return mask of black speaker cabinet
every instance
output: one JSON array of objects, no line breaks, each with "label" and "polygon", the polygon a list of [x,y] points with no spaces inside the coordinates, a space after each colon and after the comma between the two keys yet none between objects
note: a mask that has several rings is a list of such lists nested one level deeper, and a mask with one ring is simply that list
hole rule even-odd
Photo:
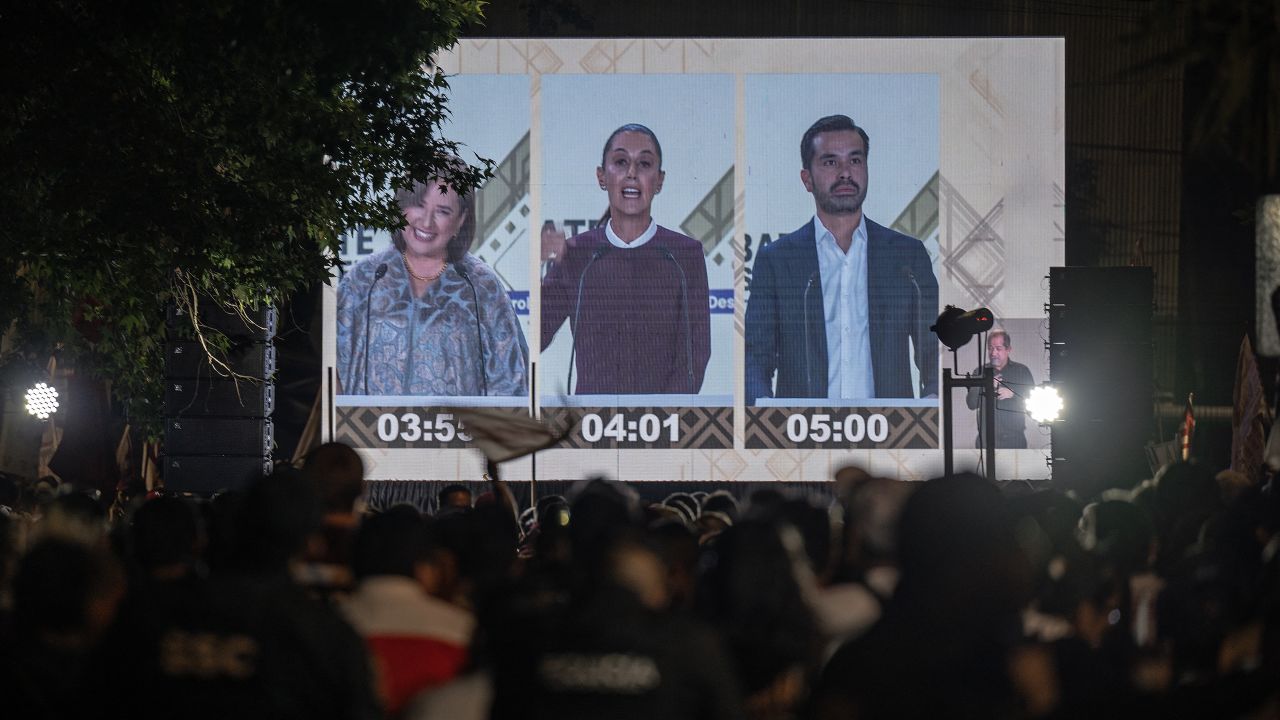
[{"label": "black speaker cabinet", "polygon": [[272,447],[273,429],[270,419],[254,418],[218,418],[201,417],[197,418],[166,418],[164,447],[167,455],[173,456],[190,455],[239,455],[270,456]]},{"label": "black speaker cabinet", "polygon": [[1153,400],[1153,344],[1152,340],[1153,276],[1150,267],[1099,268],[1059,267],[1050,269],[1050,377],[1064,396],[1064,420],[1053,426],[1054,479],[1087,495],[1108,486],[1127,486],[1142,478],[1148,470],[1143,448],[1151,433]]},{"label": "black speaker cabinet", "polygon": [[[272,344],[263,342],[251,342],[234,345],[222,359],[234,373],[260,379],[270,378],[274,375],[276,366],[276,350]],[[219,377],[211,369],[203,346],[197,341],[173,341],[166,344],[166,378],[214,378]]]},{"label": "black speaker cabinet", "polygon": [[265,456],[186,456],[170,455],[165,457],[163,464],[163,474],[166,491],[171,492],[205,495],[220,491],[244,488],[260,477],[270,473],[272,467],[270,458]]},{"label": "black speaker cabinet", "polygon": [[167,381],[165,399],[165,414],[170,417],[220,416],[218,417],[269,417],[274,410],[275,396],[273,383],[252,380],[206,379],[171,379]]},{"label": "black speaker cabinet", "polygon": [[[269,342],[275,337],[277,326],[277,312],[273,306],[262,306],[246,309],[246,317],[241,317],[238,313],[227,309],[206,298],[199,305],[200,318],[203,324],[210,328],[217,330],[234,340],[245,340],[261,342]],[[172,329],[177,329],[190,322],[185,310],[172,302],[168,308],[166,319],[168,326]]]}]

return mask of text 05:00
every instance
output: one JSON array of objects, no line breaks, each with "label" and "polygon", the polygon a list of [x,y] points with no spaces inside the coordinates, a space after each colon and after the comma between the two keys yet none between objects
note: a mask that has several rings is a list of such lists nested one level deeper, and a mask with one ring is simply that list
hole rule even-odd
[{"label": "text 05:00", "polygon": [[605,438],[620,442],[643,442],[650,443],[659,441],[665,432],[667,441],[674,443],[679,441],[679,415],[670,413],[664,417],[651,413],[647,413],[637,416],[630,416],[620,413],[612,415],[607,422],[598,414],[588,413],[583,416],[581,423],[581,436],[587,442],[598,442]]},{"label": "text 05:00", "polygon": [[450,442],[456,439],[468,443],[473,439],[465,432],[461,423],[455,421],[452,413],[442,413],[421,415],[411,412],[398,415],[391,413],[380,414],[377,423],[377,435],[384,443],[399,440],[406,442]]},{"label": "text 05:00", "polygon": [[850,414],[842,417],[816,413],[811,415],[793,414],[787,418],[786,431],[788,437],[792,442],[839,443],[856,443],[868,440],[877,443],[883,442],[889,435],[889,421],[884,414],[872,414],[866,417],[858,414]]}]

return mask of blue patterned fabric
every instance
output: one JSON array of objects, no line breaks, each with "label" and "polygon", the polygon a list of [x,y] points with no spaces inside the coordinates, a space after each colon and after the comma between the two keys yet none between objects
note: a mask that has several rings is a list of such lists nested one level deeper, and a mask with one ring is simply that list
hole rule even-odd
[{"label": "blue patterned fabric", "polygon": [[[478,305],[470,286],[453,264],[418,298],[413,298],[410,279],[398,250],[390,247],[361,261],[342,277],[337,292],[337,366],[339,394],[470,396],[482,396],[487,373],[487,395],[509,396],[527,394],[528,350],[521,326],[500,279],[488,265],[469,254],[461,261],[475,286]],[[383,277],[374,282],[377,268],[385,263],[387,270]],[[366,354],[366,310],[369,314],[368,347]],[[480,321],[478,333],[476,315],[478,308]]]}]

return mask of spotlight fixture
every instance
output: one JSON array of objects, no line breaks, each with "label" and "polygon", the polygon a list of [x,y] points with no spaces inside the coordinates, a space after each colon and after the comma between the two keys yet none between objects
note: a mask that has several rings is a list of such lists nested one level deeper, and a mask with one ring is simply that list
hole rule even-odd
[{"label": "spotlight fixture", "polygon": [[27,390],[25,395],[27,412],[41,420],[48,419],[50,415],[56,412],[59,408],[58,395],[56,389],[44,382],[39,382]]},{"label": "spotlight fixture", "polygon": [[1060,417],[1063,406],[1063,400],[1056,387],[1048,384],[1042,384],[1032,388],[1026,402],[1027,411],[1033,420],[1042,425],[1049,424],[1057,421]]},{"label": "spotlight fixture", "polygon": [[949,304],[938,317],[937,322],[929,329],[935,333],[942,344],[954,351],[968,343],[975,334],[989,330],[993,325],[993,314],[988,308],[982,308],[966,311]]}]

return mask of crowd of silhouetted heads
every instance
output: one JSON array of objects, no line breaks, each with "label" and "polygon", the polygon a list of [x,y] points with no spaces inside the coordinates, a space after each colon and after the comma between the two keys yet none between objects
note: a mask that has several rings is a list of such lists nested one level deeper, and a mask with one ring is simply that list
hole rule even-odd
[{"label": "crowd of silhouetted heads", "polygon": [[1181,462],[1128,489],[1082,498],[1061,487],[996,486],[975,474],[904,483],[845,468],[816,494],[783,487],[738,495],[732,487],[646,498],[633,486],[596,477],[523,508],[506,485],[448,485],[419,505],[365,508],[362,462],[354,451],[334,443],[316,449],[301,469],[282,467],[243,490],[198,499],[157,493],[114,504],[51,478],[35,483],[0,477],[0,693],[7,718],[44,718],[605,718],[1260,718],[1280,716],[1280,499],[1276,483]]}]

